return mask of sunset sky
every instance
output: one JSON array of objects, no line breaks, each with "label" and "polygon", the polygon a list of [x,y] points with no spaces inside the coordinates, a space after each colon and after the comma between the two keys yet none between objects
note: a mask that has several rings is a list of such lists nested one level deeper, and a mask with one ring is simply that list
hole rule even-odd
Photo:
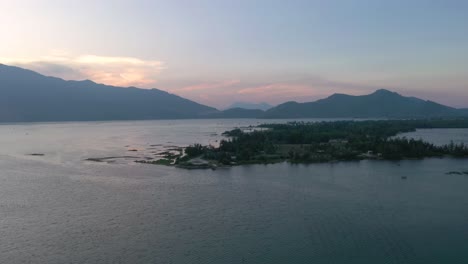
[{"label": "sunset sky", "polygon": [[90,79],[97,82],[114,85],[161,89],[208,105],[223,108],[236,101],[279,103],[293,100],[302,102],[316,100],[334,93],[364,94],[383,88],[457,107],[468,107],[468,1],[442,0],[390,0],[256,1],[252,0],[244,1],[189,1],[169,0],[165,1],[105,0],[54,1],[50,0],[0,0],[0,63],[28,68],[44,74],[71,80]]}]

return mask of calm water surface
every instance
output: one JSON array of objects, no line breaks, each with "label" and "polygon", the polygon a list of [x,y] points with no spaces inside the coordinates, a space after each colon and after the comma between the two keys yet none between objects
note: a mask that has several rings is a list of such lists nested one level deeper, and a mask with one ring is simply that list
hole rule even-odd
[{"label": "calm water surface", "polygon": [[408,133],[404,133],[398,136],[403,137],[418,139],[422,139],[422,140],[434,143],[436,145],[444,145],[449,144],[452,142],[456,144],[462,143],[466,144],[468,140],[468,129],[418,129],[417,131]]},{"label": "calm water surface", "polygon": [[[395,162],[369,161],[308,165],[290,165],[286,164],[243,166],[228,169],[189,171],[169,167],[138,164],[125,160],[112,164],[86,162],[85,158],[94,157],[131,155],[144,156],[151,155],[153,149],[171,145],[182,146],[196,142],[216,144],[222,132],[233,127],[260,124],[261,120],[181,120],[167,121],[0,125],[0,263],[273,263],[465,263],[468,258],[468,175],[445,175],[450,170],[468,170],[468,160],[434,159]],[[444,141],[448,136],[465,135],[453,139],[468,143],[467,130],[445,130],[432,132],[427,139]],[[32,153],[42,153],[46,156],[28,156]],[[139,150],[129,154],[129,149]]]}]

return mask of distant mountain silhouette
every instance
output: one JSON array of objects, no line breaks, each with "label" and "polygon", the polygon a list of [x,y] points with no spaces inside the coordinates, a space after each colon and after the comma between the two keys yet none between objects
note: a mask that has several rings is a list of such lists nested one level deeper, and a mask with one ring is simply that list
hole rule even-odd
[{"label": "distant mountain silhouette", "polygon": [[0,122],[63,121],[125,120],[170,119],[193,118],[341,118],[347,117],[366,118],[416,118],[427,117],[468,116],[468,109],[456,109],[433,102],[411,97],[405,97],[387,90],[379,90],[371,94],[362,96],[354,96],[342,94],[335,94],[325,99],[307,103],[288,102],[272,108],[266,111],[240,108],[235,108],[221,111],[157,89],[141,89],[133,87],[125,88],[98,84],[88,80],[82,81],[67,81],[53,77],[47,77],[29,70],[0,64]]},{"label": "distant mountain silhouette", "polygon": [[155,89],[124,88],[98,84],[88,80],[84,81],[67,81],[57,78],[44,76],[29,70],[0,64],[0,122],[56,121],[120,120],[166,119],[195,118],[212,113],[218,113],[217,109],[203,105],[163,91]]},{"label": "distant mountain silhouette", "polygon": [[259,104],[254,103],[240,102],[235,102],[226,109],[228,109],[239,108],[255,110],[256,109],[265,111],[273,107],[273,106],[267,103],[257,103]]},{"label": "distant mountain silhouette", "polygon": [[265,112],[261,110],[257,109],[253,109],[235,108],[231,108],[233,109],[229,109],[222,111],[221,111],[214,113],[210,113],[203,117],[210,118],[258,118],[262,116]]},{"label": "distant mountain silhouette", "polygon": [[365,118],[414,118],[437,117],[459,116],[464,114],[462,110],[457,109],[439,104],[431,101],[427,101],[412,97],[405,97],[397,93],[382,89],[368,95],[358,96],[354,96],[342,94],[335,94],[327,98],[313,102],[304,103],[290,102],[284,103],[267,111],[262,117],[269,118]]}]

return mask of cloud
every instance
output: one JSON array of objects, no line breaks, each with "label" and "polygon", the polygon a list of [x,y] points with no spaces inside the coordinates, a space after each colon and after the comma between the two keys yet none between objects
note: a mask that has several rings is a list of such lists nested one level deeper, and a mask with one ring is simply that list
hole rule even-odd
[{"label": "cloud", "polygon": [[[265,102],[272,104],[282,103],[286,101],[296,101],[301,102],[312,101],[326,97],[334,93],[344,93],[357,95],[371,92],[379,88],[396,89],[401,82],[362,80],[355,82],[345,77],[333,76],[333,78],[304,73],[300,74],[289,73],[260,75],[253,73],[243,77],[233,76],[233,78],[219,79],[219,76],[213,76],[197,79],[186,79],[180,76],[180,72],[165,71],[165,62],[154,60],[145,60],[133,57],[113,56],[101,56],[89,54],[74,56],[65,51],[54,51],[45,56],[30,59],[18,58],[0,58],[0,63],[15,65],[36,71],[45,75],[63,78],[69,80],[78,80],[89,79],[99,83],[124,87],[133,86],[145,88],[158,88],[204,104],[223,108],[237,101],[250,102],[254,103]],[[407,87],[414,87],[414,83],[409,83]]]},{"label": "cloud", "polygon": [[365,94],[379,88],[386,88],[384,87],[375,87],[367,85],[350,82],[333,81],[326,78],[311,75],[296,79],[285,76],[276,76],[273,75],[261,78],[264,80],[251,80],[256,77],[240,79],[235,78],[229,79],[212,81],[194,80],[164,80],[163,78],[159,84],[161,88],[166,89],[171,92],[195,101],[216,107],[223,108],[237,101],[256,103],[261,102],[267,102],[271,104],[277,104],[289,101],[297,101],[299,102],[312,101],[323,98],[337,92],[355,94]]},{"label": "cloud", "polygon": [[89,79],[99,83],[118,86],[134,86],[151,88],[157,82],[159,75],[165,68],[164,62],[153,60],[143,60],[138,58],[89,55],[72,56],[65,52],[56,51],[49,55],[33,59],[15,58],[0,58],[0,63],[15,65],[33,70],[45,75],[63,78],[69,80],[76,80]]},{"label": "cloud", "polygon": [[279,83],[271,83],[273,84],[268,84],[252,87],[244,88],[237,91],[238,94],[251,96],[254,95],[259,95],[263,94],[270,95],[280,95],[288,97],[292,95],[297,96],[309,96],[315,93],[315,92],[312,86],[304,84]]},{"label": "cloud", "polygon": [[186,86],[185,86],[181,88],[174,89],[173,92],[200,92],[229,87],[231,87],[235,85],[240,83],[240,80],[225,80],[227,81],[215,82],[207,82]]}]

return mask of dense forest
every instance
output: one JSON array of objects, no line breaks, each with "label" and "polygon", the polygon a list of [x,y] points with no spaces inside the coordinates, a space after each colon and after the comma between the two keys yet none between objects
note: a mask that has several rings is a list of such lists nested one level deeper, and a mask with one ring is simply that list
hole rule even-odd
[{"label": "dense forest", "polygon": [[468,128],[468,119],[436,119],[432,120],[393,120],[317,122],[312,123],[302,122],[293,122],[285,124],[264,124],[251,131],[244,131],[240,128],[225,133],[227,139],[221,141],[218,147],[196,144],[185,148],[185,156],[179,158],[176,162],[182,164],[196,157],[226,165],[257,163],[271,163],[285,160],[294,163],[304,163],[346,160],[375,159],[385,159],[390,160],[423,158],[428,157],[438,157],[447,155],[457,157],[468,157],[468,145],[452,143],[444,146],[439,146],[420,140],[396,137],[400,133],[415,131],[417,129],[444,128]]}]

